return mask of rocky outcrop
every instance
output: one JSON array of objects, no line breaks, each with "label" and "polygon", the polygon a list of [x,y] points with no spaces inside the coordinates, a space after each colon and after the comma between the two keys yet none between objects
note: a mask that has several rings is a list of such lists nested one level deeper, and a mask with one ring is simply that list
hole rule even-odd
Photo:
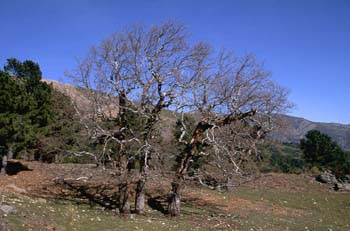
[{"label": "rocky outcrop", "polygon": [[16,214],[17,212],[16,208],[12,206],[8,205],[0,205],[0,211],[1,211],[6,214]]},{"label": "rocky outcrop", "polygon": [[325,171],[325,172],[321,174],[316,177],[316,180],[322,183],[333,185],[335,185],[339,183],[336,177],[328,171]]},{"label": "rocky outcrop", "polygon": [[331,186],[334,190],[339,191],[350,191],[350,183],[348,182],[343,182],[338,180],[335,175],[334,175],[329,171],[325,171],[325,172],[317,176],[316,179],[319,182],[327,184]]},{"label": "rocky outcrop", "polygon": [[341,191],[350,191],[350,183],[340,183],[336,184],[334,189],[338,191],[338,190]]}]

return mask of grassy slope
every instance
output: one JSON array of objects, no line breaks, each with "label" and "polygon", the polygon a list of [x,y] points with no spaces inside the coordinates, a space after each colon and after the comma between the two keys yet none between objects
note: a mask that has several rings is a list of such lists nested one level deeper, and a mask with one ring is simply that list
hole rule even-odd
[{"label": "grassy slope", "polygon": [[[147,231],[156,230],[350,230],[350,194],[329,192],[315,183],[311,183],[303,178],[294,176],[290,180],[301,181],[297,184],[306,186],[295,190],[283,185],[276,187],[267,181],[264,185],[258,184],[254,186],[250,185],[244,185],[232,193],[221,193],[201,188],[188,187],[185,194],[185,200],[182,217],[170,218],[149,208],[145,216],[135,216],[124,218],[116,215],[111,211],[105,211],[99,207],[92,207],[61,201],[48,201],[21,196],[14,196],[9,194],[3,195],[4,201],[15,206],[19,212],[15,215],[7,215],[8,229],[13,230],[67,230],[80,230],[84,231],[95,230],[143,230]],[[292,186],[294,182],[289,182]],[[282,175],[274,175],[278,177]]]}]

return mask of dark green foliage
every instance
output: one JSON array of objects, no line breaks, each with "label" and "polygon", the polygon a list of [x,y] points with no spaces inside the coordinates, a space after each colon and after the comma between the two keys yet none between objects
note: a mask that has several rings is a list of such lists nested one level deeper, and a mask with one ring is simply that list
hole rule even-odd
[{"label": "dark green foliage", "polygon": [[321,131],[313,130],[307,133],[305,139],[300,140],[300,147],[303,152],[303,156],[305,160],[308,164],[312,166],[316,166],[320,168],[329,168],[335,172],[335,174],[340,175],[345,174],[350,172],[350,165],[349,156],[346,152],[342,150],[340,146],[327,135],[320,132]]},{"label": "dark green foliage", "polygon": [[[35,159],[39,159],[43,161],[50,162],[56,161],[63,162],[78,162],[67,152],[71,152],[79,150],[81,146],[87,146],[87,141],[83,137],[82,132],[83,128],[76,117],[74,108],[69,98],[63,94],[57,91],[53,90],[51,104],[54,105],[53,112],[54,115],[53,118],[47,127],[47,131],[46,135],[39,138],[38,143],[38,149],[37,154]],[[79,158],[79,160],[82,160],[84,158]]]},{"label": "dark green foliage", "polygon": [[95,151],[97,144],[90,144],[87,139],[87,135],[83,133],[83,129],[75,113],[73,105],[68,97],[58,92],[42,80],[41,73],[39,65],[31,61],[27,61],[21,62],[15,59],[8,59],[3,71],[0,72],[0,156],[6,154],[10,148],[18,159],[23,157],[50,162],[56,161],[61,162],[81,162],[92,161],[82,157],[76,158],[70,154],[75,151],[84,149],[90,151]]},{"label": "dark green foliage", "polygon": [[0,70],[0,144],[3,155],[10,147],[17,153],[23,153],[27,156],[27,151],[36,149],[38,143],[38,139],[46,135],[48,131],[47,126],[53,118],[51,99],[51,94],[52,90],[50,86],[41,81],[41,72],[38,64],[30,61],[21,62],[15,59],[8,59],[3,71]]},{"label": "dark green foliage", "polygon": [[[176,140],[176,152],[178,153],[175,153],[176,159],[176,163],[173,169],[177,169],[180,162],[183,158],[183,155],[187,154],[186,153],[186,149],[191,149],[190,144],[190,140],[194,131],[196,125],[196,121],[195,120],[192,116],[188,114],[189,115],[185,115],[183,121],[179,118],[176,122],[175,128],[174,131],[174,136]],[[188,171],[189,175],[192,175],[200,168],[206,163],[207,159],[204,157],[200,155],[194,155],[190,164]],[[188,144],[186,144],[179,142],[180,137],[182,133],[182,129],[185,129],[186,131],[185,135],[182,138],[182,140],[186,141]],[[198,146],[196,151],[199,152],[204,151],[205,147],[205,144]]]},{"label": "dark green foliage", "polygon": [[316,130],[312,130],[307,133],[305,139],[302,139],[300,143],[301,148],[303,151],[305,160],[309,163],[313,165],[325,165],[333,160],[334,156],[335,155],[339,152],[341,151],[339,147],[336,143],[332,141],[330,137]]},{"label": "dark green foliage", "polygon": [[292,155],[282,155],[275,153],[273,153],[270,159],[270,165],[274,167],[285,173],[300,173],[304,166],[304,160],[300,158],[291,156]]},{"label": "dark green foliage", "polygon": [[261,171],[266,172],[273,172],[296,173],[302,173],[305,163],[304,159],[302,158],[302,154],[298,145],[290,144],[282,144],[269,142],[260,147],[262,158],[261,162],[259,163]]},{"label": "dark green foliage", "polygon": [[30,81],[34,83],[40,81],[42,76],[39,65],[29,60],[24,61],[23,63],[14,58],[11,58],[7,60],[7,65],[5,65],[4,70],[7,74],[8,73],[13,76],[20,78],[30,79]]},{"label": "dark green foliage", "polygon": [[178,141],[182,133],[182,129],[186,129],[186,133],[182,140],[189,142],[193,131],[195,127],[195,120],[192,116],[188,115],[184,115],[184,117],[182,121],[180,118],[176,121],[175,129],[174,130],[174,136]]}]

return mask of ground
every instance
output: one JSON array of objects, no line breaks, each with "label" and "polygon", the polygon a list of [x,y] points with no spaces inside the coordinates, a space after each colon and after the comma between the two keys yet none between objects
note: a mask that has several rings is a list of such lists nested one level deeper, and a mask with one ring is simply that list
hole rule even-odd
[{"label": "ground", "polygon": [[[183,213],[180,217],[172,218],[163,214],[160,206],[164,201],[164,197],[169,189],[169,180],[154,180],[150,182],[147,191],[154,196],[149,201],[145,215],[132,215],[125,217],[116,213],[114,207],[114,201],[107,201],[105,196],[113,194],[116,188],[113,173],[87,165],[65,164],[47,164],[36,162],[19,161],[12,163],[17,168],[7,176],[0,177],[0,183],[1,203],[16,207],[17,212],[13,214],[5,214],[0,212],[0,222],[6,223],[6,230],[34,230],[82,230],[124,231],[181,230],[285,230],[350,230],[350,193],[333,192],[326,186],[315,182],[311,176],[272,173],[263,175],[253,181],[245,183],[232,192],[223,193],[190,184],[186,187],[183,200]],[[62,179],[72,183],[62,185]],[[84,177],[78,181],[74,180],[79,177]],[[94,194],[94,198],[89,197]]]}]

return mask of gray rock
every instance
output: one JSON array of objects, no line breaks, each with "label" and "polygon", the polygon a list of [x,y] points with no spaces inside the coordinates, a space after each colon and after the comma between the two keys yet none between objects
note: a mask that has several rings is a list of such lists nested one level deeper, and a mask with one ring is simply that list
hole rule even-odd
[{"label": "gray rock", "polygon": [[6,225],[4,220],[0,218],[0,231],[6,231]]},{"label": "gray rock", "polygon": [[316,178],[316,180],[322,183],[330,184],[335,185],[337,185],[339,183],[337,179],[334,175],[327,171],[322,174],[318,175]]},{"label": "gray rock", "polygon": [[17,212],[16,208],[12,206],[6,205],[1,205],[0,208],[1,211],[7,214],[16,214]]},{"label": "gray rock", "polygon": [[346,182],[347,181],[349,184],[350,182],[350,175],[345,175],[344,177]]},{"label": "gray rock", "polygon": [[350,191],[350,183],[339,183],[335,185],[335,190],[346,191]]}]

